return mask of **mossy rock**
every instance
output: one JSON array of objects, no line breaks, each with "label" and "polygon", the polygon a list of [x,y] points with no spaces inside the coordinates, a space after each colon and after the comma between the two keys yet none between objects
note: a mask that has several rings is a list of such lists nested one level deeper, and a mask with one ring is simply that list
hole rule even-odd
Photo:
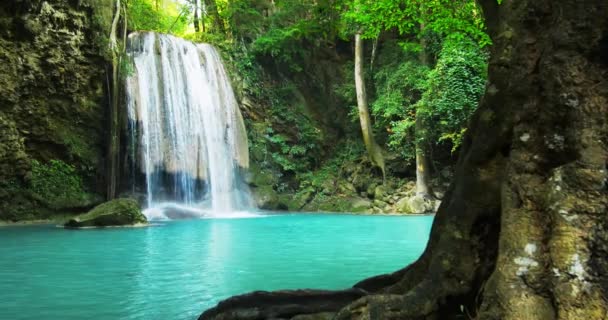
[{"label": "mossy rock", "polygon": [[350,201],[351,205],[351,212],[356,213],[363,213],[369,211],[372,206],[372,202],[367,199],[361,198],[354,198]]},{"label": "mossy rock", "polygon": [[70,228],[93,227],[122,226],[138,225],[147,223],[147,219],[143,214],[139,205],[135,200],[123,198],[109,201],[97,206],[87,213],[69,220],[64,226]]},{"label": "mossy rock", "polygon": [[427,198],[420,195],[413,195],[415,196],[403,198],[396,203],[396,207],[399,213],[410,214],[417,214],[430,213],[435,212],[436,208],[438,205],[439,201]]},{"label": "mossy rock", "polygon": [[273,186],[277,184],[279,180],[279,175],[278,173],[266,168],[262,168],[258,165],[253,162],[250,166],[249,171],[245,177],[246,182],[250,185],[256,187]]}]

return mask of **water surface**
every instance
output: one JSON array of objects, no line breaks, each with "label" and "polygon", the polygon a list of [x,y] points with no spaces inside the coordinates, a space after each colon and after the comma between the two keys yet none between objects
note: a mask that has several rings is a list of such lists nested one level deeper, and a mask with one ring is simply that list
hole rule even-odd
[{"label": "water surface", "polygon": [[52,226],[0,227],[0,319],[94,319],[98,320],[131,319],[196,319],[201,312],[227,297],[255,290],[270,290],[296,288],[340,289],[349,287],[363,278],[395,270],[415,260],[421,253],[428,239],[433,217],[421,216],[414,217],[296,214],[240,219],[213,219],[167,222],[155,227],[78,230],[65,230]]}]

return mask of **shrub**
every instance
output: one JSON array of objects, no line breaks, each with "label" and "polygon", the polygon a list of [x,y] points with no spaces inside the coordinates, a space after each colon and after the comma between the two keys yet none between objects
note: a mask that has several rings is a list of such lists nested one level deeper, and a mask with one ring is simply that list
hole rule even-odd
[{"label": "shrub", "polygon": [[30,190],[41,200],[53,208],[69,207],[86,200],[87,194],[84,190],[82,179],[74,167],[60,160],[50,160],[47,164],[42,164],[34,159],[32,162],[32,177],[30,181]]}]

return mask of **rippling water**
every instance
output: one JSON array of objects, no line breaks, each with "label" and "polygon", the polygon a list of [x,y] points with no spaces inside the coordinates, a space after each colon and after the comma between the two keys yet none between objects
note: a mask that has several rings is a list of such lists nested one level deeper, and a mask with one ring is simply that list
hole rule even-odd
[{"label": "rippling water", "polygon": [[410,217],[297,214],[241,219],[214,219],[167,222],[154,227],[81,230],[65,230],[51,226],[11,227],[0,228],[0,319],[128,319],[196,319],[201,312],[229,296],[255,290],[270,290],[307,287],[330,289],[345,288],[366,277],[395,270],[415,260],[421,253],[428,239],[432,218],[424,216]]}]

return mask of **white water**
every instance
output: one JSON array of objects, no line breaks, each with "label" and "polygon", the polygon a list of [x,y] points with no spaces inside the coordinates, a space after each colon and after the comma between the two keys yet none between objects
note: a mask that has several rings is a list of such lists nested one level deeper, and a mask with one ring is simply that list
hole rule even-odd
[{"label": "white water", "polygon": [[239,175],[239,167],[244,168],[248,166],[247,141],[243,123],[233,91],[217,50],[209,44],[195,44],[175,37],[147,32],[130,34],[129,39],[129,54],[133,61],[134,70],[127,80],[127,95],[130,132],[136,162],[135,167],[145,174],[147,203],[147,215],[153,219],[169,217],[167,211],[178,211],[185,216],[228,216],[235,211],[245,211],[253,207],[248,190]]}]

